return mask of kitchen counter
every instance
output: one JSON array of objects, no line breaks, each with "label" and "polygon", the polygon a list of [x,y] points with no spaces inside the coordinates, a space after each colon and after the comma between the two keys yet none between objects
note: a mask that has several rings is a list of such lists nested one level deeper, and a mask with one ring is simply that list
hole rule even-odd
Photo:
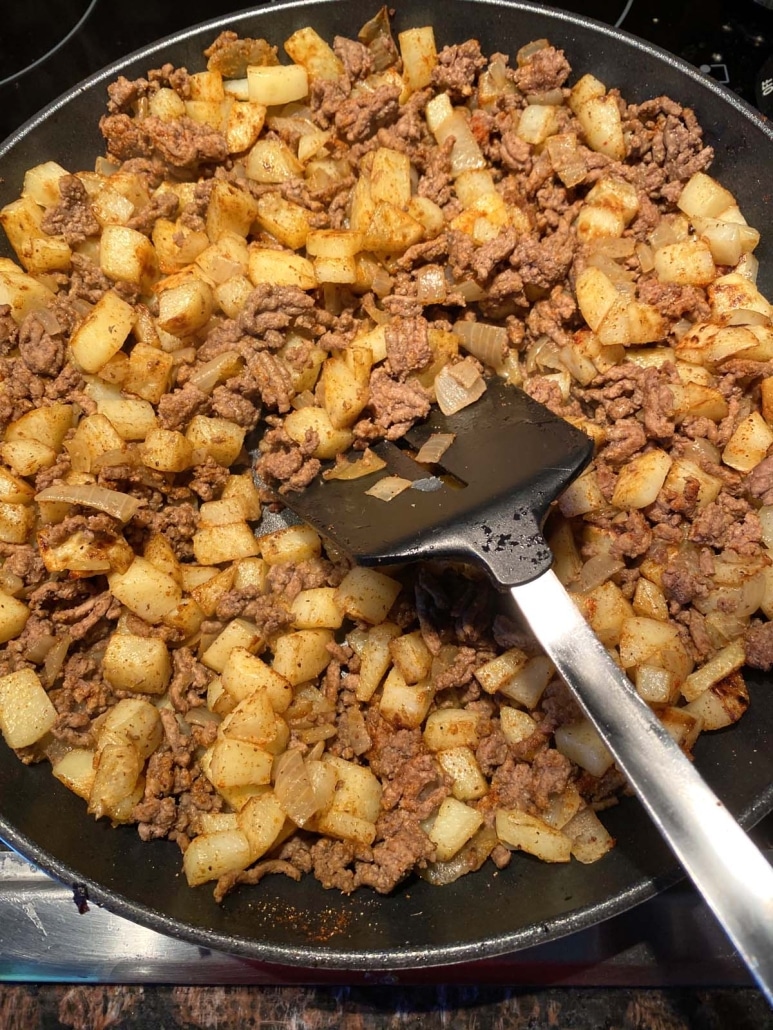
[{"label": "kitchen counter", "polygon": [[37,985],[0,985],[0,1026],[5,1030],[53,1030],[60,1027],[75,1030],[182,1030],[189,1027],[321,1030],[441,1030],[485,1030],[661,1030],[765,1030],[773,1027],[773,1016],[759,992],[745,988],[706,990],[649,990],[548,988],[535,991],[512,987],[441,986],[422,988],[386,987],[268,987],[108,986],[45,984]]}]

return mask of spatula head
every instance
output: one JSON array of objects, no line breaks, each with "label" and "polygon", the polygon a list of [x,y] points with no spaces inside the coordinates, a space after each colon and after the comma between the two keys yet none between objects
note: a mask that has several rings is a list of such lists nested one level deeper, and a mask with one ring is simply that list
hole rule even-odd
[{"label": "spatula head", "polygon": [[[594,447],[590,438],[520,390],[494,379],[480,400],[449,417],[436,410],[396,444],[385,442],[373,448],[388,464],[383,470],[352,481],[324,480],[319,476],[305,491],[291,493],[282,498],[289,508],[362,565],[384,565],[439,558],[465,560],[486,566],[495,582],[504,587],[530,581],[549,568],[552,558],[540,530],[549,506],[589,462]],[[441,466],[429,468],[414,461],[408,449],[414,452],[434,433],[453,433],[456,437],[441,459]],[[387,502],[365,494],[369,488],[386,475],[398,475],[417,483]]]}]

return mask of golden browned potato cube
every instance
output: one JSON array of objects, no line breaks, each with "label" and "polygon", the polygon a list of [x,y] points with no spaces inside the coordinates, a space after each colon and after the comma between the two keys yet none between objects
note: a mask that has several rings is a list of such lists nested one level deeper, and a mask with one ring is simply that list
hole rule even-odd
[{"label": "golden browned potato cube", "polygon": [[180,222],[167,219],[157,219],[153,227],[151,237],[159,263],[160,272],[167,274],[175,273],[187,267],[211,244],[205,231],[189,229]]},{"label": "golden browned potato cube", "polygon": [[332,458],[348,449],[353,439],[353,433],[347,428],[335,428],[326,409],[311,404],[294,410],[285,417],[284,428],[289,437],[299,444],[305,442],[309,431],[317,434],[318,442],[313,452],[313,456],[321,459]]},{"label": "golden browned potato cube", "polygon": [[0,267],[0,305],[9,305],[13,319],[20,324],[29,313],[42,308],[46,308],[54,301],[54,293],[45,285],[26,273],[9,261],[6,265]]},{"label": "golden browned potato cube", "polygon": [[270,184],[280,183],[299,176],[303,175],[303,167],[288,146],[281,139],[259,139],[249,152],[245,160],[245,170],[248,177],[257,183]]},{"label": "golden browned potato cube", "polygon": [[81,418],[73,435],[64,445],[70,456],[72,468],[77,471],[90,472],[95,462],[104,454],[113,451],[119,452],[126,449],[126,443],[105,415],[95,411],[94,414]]},{"label": "golden browned potato cube", "polygon": [[452,792],[454,797],[461,801],[475,800],[485,795],[488,790],[488,784],[482,772],[472,749],[464,746],[439,751],[436,757],[443,770],[452,780]]},{"label": "golden browned potato cube", "polygon": [[688,285],[706,286],[716,278],[716,270],[710,248],[701,240],[688,239],[684,241],[666,245],[658,249],[654,254],[655,273],[660,281]]},{"label": "golden browned potato cube", "polygon": [[226,141],[229,153],[233,154],[245,152],[256,143],[264,124],[266,112],[266,106],[247,100],[235,100],[229,108],[225,130]]},{"label": "golden browned potato cube", "polygon": [[306,244],[310,229],[309,212],[300,205],[285,199],[279,193],[269,192],[258,199],[256,221],[264,230],[274,236],[279,242],[292,249],[298,249]]},{"label": "golden browned potato cube", "polygon": [[20,259],[27,270],[34,275],[58,271],[70,271],[72,256],[72,250],[63,237],[50,236],[48,237],[32,237],[23,242],[19,253]]},{"label": "golden browned potato cube", "polygon": [[213,747],[209,777],[216,788],[225,788],[267,784],[270,782],[273,756],[254,744],[241,740],[226,738],[220,738]]},{"label": "golden browned potato cube", "polygon": [[233,587],[235,568],[230,566],[221,571],[196,567],[197,574],[191,575],[188,565],[182,565],[184,586],[191,594],[200,607],[205,616],[210,617],[214,614],[220,600]]},{"label": "golden browned potato cube", "polygon": [[215,287],[215,299],[217,304],[228,317],[237,318],[245,304],[247,298],[253,289],[253,283],[244,275],[235,275]]},{"label": "golden browned potato cube", "polygon": [[244,869],[253,861],[249,840],[239,828],[198,835],[190,843],[183,858],[183,869],[189,886],[194,887],[232,872]]},{"label": "golden browned potato cube", "polygon": [[34,528],[36,520],[36,514],[34,508],[29,505],[10,504],[0,501],[0,541],[12,544],[23,544],[27,542]]},{"label": "golden browned potato cube", "polygon": [[154,408],[149,401],[133,397],[127,397],[116,387],[98,380],[93,380],[86,385],[85,392],[96,403],[98,412],[105,415],[120,436],[126,441],[144,440],[149,433],[156,428],[156,416]]},{"label": "golden browned potato cube", "polygon": [[182,595],[180,587],[171,576],[158,569],[147,559],[137,556],[125,573],[112,573],[108,578],[109,588],[112,594],[128,608],[142,619],[153,624],[157,623],[180,602]]},{"label": "golden browned potato cube", "polygon": [[218,181],[212,189],[206,215],[206,232],[213,244],[225,233],[234,233],[245,238],[258,211],[258,202],[250,194],[227,182]]},{"label": "golden browned potato cube", "polygon": [[158,428],[154,428],[147,435],[141,448],[142,460],[147,467],[161,471],[180,472],[189,467],[193,452],[193,443],[184,435],[177,431]]},{"label": "golden browned potato cube", "polygon": [[480,828],[483,822],[483,815],[455,797],[447,797],[442,802],[428,834],[436,849],[436,860],[442,862],[449,861]]},{"label": "golden browned potato cube", "polygon": [[158,277],[159,271],[155,249],[146,235],[125,226],[113,225],[104,227],[100,241],[100,268],[110,279],[128,282],[139,287],[142,293],[148,293]]},{"label": "golden browned potato cube", "polygon": [[257,691],[263,692],[268,699],[273,710],[280,714],[287,709],[293,697],[292,687],[288,680],[260,658],[244,648],[236,647],[230,653],[223,668],[221,678],[223,686],[238,704]]},{"label": "golden browned potato cube", "polygon": [[169,389],[175,360],[172,355],[155,347],[149,346],[143,343],[137,343],[132,350],[129,359],[128,371],[123,384],[124,390],[156,405]]},{"label": "golden browned potato cube", "polygon": [[0,644],[5,643],[20,634],[24,628],[29,617],[30,612],[28,606],[22,601],[4,591],[0,591]]},{"label": "golden browned potato cube", "polygon": [[546,862],[570,862],[572,841],[563,831],[555,829],[539,818],[518,810],[498,809],[496,815],[496,831],[500,841],[510,848],[527,852]]},{"label": "golden browned potato cube", "polygon": [[132,327],[134,320],[134,308],[114,292],[110,290],[103,295],[92,310],[75,330],[70,340],[70,349],[72,357],[77,366],[85,372],[96,373],[104,366],[111,357],[121,349]]},{"label": "golden browned potato cube", "polygon": [[387,201],[376,202],[370,221],[365,231],[362,249],[379,252],[396,252],[405,250],[422,239],[424,235],[424,226],[405,211]]},{"label": "golden browned potato cube", "polygon": [[30,198],[43,208],[55,207],[60,202],[59,181],[61,177],[69,174],[66,169],[56,162],[52,160],[36,165],[25,172],[22,192],[22,196]]},{"label": "golden browned potato cube", "polygon": [[342,624],[344,615],[336,600],[336,587],[317,587],[300,591],[293,600],[290,606],[290,610],[293,616],[293,624],[296,629],[339,628]]},{"label": "golden browned potato cube", "polygon": [[665,451],[655,448],[635,458],[621,469],[612,499],[612,504],[619,508],[631,509],[642,508],[654,502],[664,482],[672,463],[672,458]]},{"label": "golden browned potato cube", "polygon": [[21,439],[13,441],[8,441],[0,445],[0,453],[4,461],[20,476],[30,476],[43,469],[51,466],[56,462],[57,453],[54,449],[38,441],[25,439]]},{"label": "golden browned potato cube", "polygon": [[263,635],[255,624],[244,618],[236,618],[226,625],[202,655],[201,660],[204,664],[222,674],[229,656],[234,648],[242,648],[252,653],[258,650],[263,642]]},{"label": "golden browned potato cube", "polygon": [[255,535],[245,521],[218,526],[200,528],[194,535],[193,540],[194,557],[202,564],[217,564],[259,554],[260,547]]},{"label": "golden browned potato cube", "polygon": [[413,93],[429,85],[433,69],[437,62],[437,54],[433,28],[428,26],[405,30],[398,35],[398,41],[403,62],[403,79],[408,90]]},{"label": "golden browned potato cube", "polygon": [[423,736],[426,746],[432,751],[439,751],[461,746],[476,747],[480,740],[479,717],[476,712],[458,708],[443,708],[432,712],[427,718]]},{"label": "golden browned potato cube", "polygon": [[380,714],[393,726],[403,728],[418,728],[424,721],[435,694],[434,687],[429,679],[409,685],[398,668],[392,667],[387,674],[383,684],[379,707]]},{"label": "golden browned potato cube", "polygon": [[345,760],[341,758],[325,755],[323,759],[326,765],[334,771],[336,776],[336,785],[331,804],[332,809],[348,812],[353,815],[374,823],[379,814],[382,791],[381,783],[369,768]]},{"label": "golden browned potato cube", "polygon": [[315,679],[325,670],[332,657],[327,645],[334,640],[332,630],[323,628],[293,631],[279,636],[273,645],[274,653],[271,667],[293,686]]},{"label": "golden browned potato cube", "polygon": [[251,245],[249,259],[249,277],[254,286],[263,283],[272,283],[277,285],[296,286],[304,291],[317,287],[317,280],[312,262],[297,254],[286,251],[279,251]]},{"label": "golden browned potato cube", "polygon": [[142,698],[122,698],[107,712],[99,730],[98,749],[102,749],[109,744],[129,743],[136,747],[142,759],[146,760],[156,750],[163,738],[162,722],[156,705]]},{"label": "golden browned potato cube", "polygon": [[276,842],[285,824],[286,816],[273,790],[264,794],[251,798],[237,815],[238,826],[247,837],[250,848],[251,862],[255,861],[266,853]]},{"label": "golden browned potato cube", "polygon": [[208,284],[193,276],[173,286],[159,290],[159,306],[158,325],[168,333],[180,337],[189,335],[206,324],[211,317],[214,305],[214,299],[211,288]]},{"label": "golden browned potato cube", "polygon": [[232,499],[237,501],[241,509],[243,518],[250,520],[256,520],[260,518],[261,514],[260,498],[251,473],[247,473],[229,476],[223,488],[221,496],[223,500]]},{"label": "golden browned potato cube", "polygon": [[359,701],[367,702],[376,691],[391,664],[390,642],[401,633],[399,627],[395,623],[383,622],[368,629],[362,648],[358,652],[361,661],[359,677],[356,688],[356,696]]},{"label": "golden browned potato cube", "polygon": [[83,799],[88,801],[92,789],[95,776],[95,752],[89,749],[81,748],[74,748],[52,765],[52,774],[69,789]]},{"label": "golden browned potato cube", "polygon": [[167,687],[171,674],[171,662],[167,648],[163,640],[157,637],[147,637],[116,633],[110,639],[104,655],[102,667],[106,679],[117,689],[149,694],[162,694]]},{"label": "golden browned potato cube", "polygon": [[34,499],[35,491],[29,484],[6,468],[0,466],[0,501],[12,504],[30,504]]},{"label": "golden browned potato cube", "polygon": [[337,602],[350,617],[375,625],[383,621],[396,600],[401,588],[400,583],[385,574],[369,568],[355,567],[348,572],[337,589]]},{"label": "golden browned potato cube", "polygon": [[321,541],[319,536],[312,527],[305,525],[296,525],[260,536],[261,554],[264,560],[270,565],[282,564],[288,562],[297,563],[317,557],[321,554]]},{"label": "golden browned potato cube", "polygon": [[415,684],[429,676],[432,665],[432,655],[423,639],[421,632],[417,630],[411,633],[404,634],[391,640],[389,647],[390,654],[395,665],[408,684]]},{"label": "golden browned potato cube", "polygon": [[307,26],[294,32],[284,43],[284,49],[293,61],[306,69],[310,80],[321,79],[336,80],[344,74],[344,68],[342,63],[325,40],[312,28]]},{"label": "golden browned potato cube", "polygon": [[57,451],[61,449],[64,437],[71,427],[74,413],[72,405],[58,402],[33,409],[8,425],[5,435],[6,442],[22,439],[35,440]]},{"label": "golden browned potato cube", "polygon": [[33,744],[47,733],[56,721],[57,713],[37,674],[28,667],[0,677],[0,730],[10,748],[22,748]]}]

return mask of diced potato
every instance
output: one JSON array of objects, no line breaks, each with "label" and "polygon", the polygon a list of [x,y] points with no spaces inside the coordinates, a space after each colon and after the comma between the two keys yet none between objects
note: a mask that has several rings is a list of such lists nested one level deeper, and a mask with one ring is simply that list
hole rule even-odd
[{"label": "diced potato", "polygon": [[259,554],[260,547],[257,538],[246,522],[242,521],[215,527],[205,527],[196,531],[193,537],[193,549],[196,560],[203,564],[217,564]]},{"label": "diced potato", "polygon": [[607,581],[585,594],[574,598],[594,631],[605,647],[614,647],[619,643],[621,628],[625,620],[633,616],[634,612],[630,603],[624,596],[620,588],[613,581]]},{"label": "diced potato", "polygon": [[56,451],[60,450],[65,436],[72,426],[73,416],[73,405],[56,402],[29,411],[8,425],[5,432],[5,441],[32,440],[40,443]]},{"label": "diced potato", "polygon": [[31,505],[11,504],[0,501],[0,542],[15,544],[22,544],[27,542],[30,537],[35,525],[36,519],[35,509]]},{"label": "diced potato", "polygon": [[659,710],[657,714],[662,724],[669,734],[680,747],[689,752],[700,734],[703,725],[701,717],[687,710],[687,706],[681,707],[672,707],[668,706]]},{"label": "diced potato", "polygon": [[516,135],[529,144],[536,145],[543,143],[547,137],[556,133],[559,127],[556,107],[549,105],[534,104],[524,107],[516,129]]},{"label": "diced potato", "polygon": [[555,743],[558,750],[567,758],[596,777],[602,776],[611,766],[614,760],[607,747],[590,721],[585,718],[577,722],[563,724],[555,730]]},{"label": "diced potato", "polygon": [[172,577],[161,571],[144,558],[137,555],[124,573],[114,572],[108,576],[108,583],[111,593],[128,608],[142,619],[153,624],[157,623],[180,602],[182,595],[180,587]]},{"label": "diced potato", "polygon": [[25,172],[23,184],[22,195],[30,198],[43,208],[50,208],[56,206],[61,200],[59,189],[59,180],[69,172],[54,160],[50,160],[34,166]]},{"label": "diced potato", "polygon": [[144,440],[157,426],[155,410],[149,401],[137,398],[124,396],[118,388],[98,380],[92,380],[86,384],[85,393],[97,404],[97,411],[108,419],[116,431],[125,441]]},{"label": "diced potato", "polygon": [[739,639],[729,644],[714,655],[709,661],[686,677],[681,686],[682,694],[687,702],[691,702],[698,698],[702,693],[739,670],[745,664],[746,658],[743,641]]},{"label": "diced potato", "polygon": [[376,625],[384,620],[401,590],[400,582],[374,569],[362,567],[355,567],[348,572],[337,589],[337,601],[349,617]]},{"label": "diced potato", "polygon": [[215,569],[203,569],[197,567],[198,571],[196,575],[202,577],[200,582],[196,582],[184,564],[181,569],[183,576],[183,584],[200,607],[205,616],[209,617],[214,614],[221,598],[233,588],[235,573],[235,566],[230,566],[219,572]]},{"label": "diced potato", "polygon": [[242,740],[229,738],[219,738],[213,746],[209,776],[216,789],[266,784],[270,783],[273,755],[254,744]]},{"label": "diced potato", "polygon": [[203,450],[220,465],[228,467],[235,462],[241,451],[246,429],[224,418],[195,415],[191,420],[185,432],[186,438],[194,449]]},{"label": "diced potato", "polygon": [[360,673],[355,690],[357,698],[360,702],[367,702],[374,694],[391,664],[390,642],[401,633],[399,627],[393,623],[383,622],[373,626],[368,630],[364,645],[359,653],[360,659]]},{"label": "diced potato", "polygon": [[85,748],[73,748],[52,765],[52,774],[69,789],[85,800],[89,799],[93,785],[95,774],[94,762],[95,752]]},{"label": "diced potato", "polygon": [[436,849],[436,859],[441,862],[450,860],[480,828],[483,822],[482,814],[454,797],[448,797],[443,800],[428,834]]},{"label": "diced potato", "polygon": [[259,691],[266,695],[274,712],[282,714],[292,701],[293,693],[291,683],[260,658],[244,648],[236,647],[230,652],[222,671],[222,685],[238,703]]},{"label": "diced potato", "polygon": [[228,150],[231,154],[242,153],[254,145],[258,138],[263,127],[266,113],[266,109],[264,105],[247,100],[236,100],[229,108],[225,130],[226,141]]},{"label": "diced potato", "polygon": [[38,532],[38,545],[43,562],[49,572],[66,572],[77,575],[89,575],[103,573],[123,574],[128,570],[134,560],[134,552],[126,540],[120,535],[114,538],[108,537],[103,540],[86,531],[76,531],[58,545],[50,546],[44,529]]},{"label": "diced potato", "polygon": [[158,276],[159,269],[154,247],[148,237],[134,229],[119,225],[109,225],[104,227],[100,239],[100,268],[110,279],[127,282],[139,287],[142,293],[148,293]]},{"label": "diced potato", "polygon": [[210,244],[209,236],[203,231],[190,229],[178,221],[159,218],[154,223],[151,237],[159,263],[160,271],[166,274],[175,273],[189,266]]},{"label": "diced potato", "polygon": [[300,591],[293,600],[290,607],[293,618],[293,624],[296,629],[339,628],[343,621],[343,613],[336,600],[336,589],[332,587],[318,587]]},{"label": "diced potato", "polygon": [[633,613],[638,616],[666,622],[668,618],[668,606],[661,587],[642,576],[637,581],[632,603]]},{"label": "diced potato", "polygon": [[214,300],[211,287],[202,280],[192,276],[163,289],[163,281],[158,286],[158,324],[161,329],[175,336],[181,337],[188,336],[204,326],[210,320],[214,307]]},{"label": "diced potato", "polygon": [[366,846],[372,845],[376,836],[376,827],[374,822],[362,818],[347,811],[331,808],[319,814],[315,821],[317,832],[337,839],[348,840]]},{"label": "diced potato", "polygon": [[432,71],[437,62],[437,54],[433,28],[427,26],[405,30],[398,35],[398,41],[403,62],[403,77],[407,90],[415,92],[429,85],[431,78]]},{"label": "diced potato", "polygon": [[438,751],[461,746],[476,747],[480,740],[479,719],[478,713],[460,708],[442,708],[432,712],[427,718],[423,735],[424,742],[430,751]]},{"label": "diced potato", "polygon": [[700,217],[717,217],[731,205],[735,203],[733,195],[710,176],[703,172],[696,172],[686,183],[676,204],[689,218]]},{"label": "diced potato", "polygon": [[112,451],[119,452],[126,449],[126,443],[106,416],[96,411],[94,414],[81,418],[73,435],[64,445],[70,456],[72,468],[77,471],[90,472],[96,462],[102,455]]},{"label": "diced potato", "polygon": [[28,606],[22,601],[0,589],[0,645],[20,635],[25,626],[30,614]]},{"label": "diced potato", "polygon": [[57,716],[56,710],[36,673],[27,667],[0,677],[0,730],[10,748],[24,748],[41,739],[55,724]]},{"label": "diced potato", "polygon": [[262,558],[270,565],[276,565],[290,562],[296,564],[317,557],[321,554],[321,540],[316,531],[310,526],[301,524],[289,527],[259,537]]},{"label": "diced potato", "polygon": [[443,770],[452,780],[452,792],[454,797],[461,801],[476,800],[488,792],[488,784],[482,772],[472,749],[466,746],[461,746],[437,752],[436,757]]},{"label": "diced potato", "polygon": [[574,109],[588,145],[592,149],[602,153],[616,160],[623,160],[626,153],[620,114],[616,99],[612,96],[592,96]]},{"label": "diced potato", "polygon": [[427,680],[409,685],[397,667],[391,667],[384,681],[379,707],[380,714],[395,727],[408,728],[417,728],[423,723],[432,702],[435,692],[431,682]]},{"label": "diced potato", "polygon": [[6,468],[0,466],[0,501],[9,504],[31,504],[34,499],[35,492],[32,486]]},{"label": "diced potato", "polygon": [[12,318],[19,324],[32,312],[48,307],[54,301],[54,293],[45,285],[16,267],[9,268],[0,266],[0,305],[9,305]]},{"label": "diced potato", "polygon": [[165,642],[160,638],[117,633],[110,637],[103,659],[102,668],[105,677],[111,685],[118,689],[148,694],[162,694],[166,688],[171,676],[171,661]]},{"label": "diced potato", "polygon": [[676,675],[670,670],[649,665],[641,665],[636,668],[635,681],[636,689],[639,694],[648,704],[653,705],[673,704],[678,699],[679,691],[679,685]]},{"label": "diced potato", "polygon": [[571,839],[571,855],[583,864],[590,864],[602,858],[614,845],[615,841],[603,825],[592,808],[586,807],[577,813],[562,829],[565,835]]},{"label": "diced potato", "polygon": [[19,254],[20,259],[26,270],[32,274],[37,275],[59,271],[69,271],[71,266],[72,252],[71,248],[63,238],[51,236],[49,237],[35,237],[29,238],[22,242]]},{"label": "diced potato", "polygon": [[279,65],[271,66],[248,66],[247,71],[248,96],[250,101],[268,107],[280,106],[300,100],[307,96],[309,89],[307,71],[301,64],[286,66]]},{"label": "diced potato", "polygon": [[207,208],[206,221],[207,234],[212,242],[216,242],[225,234],[236,234],[242,237],[246,237],[258,212],[258,201],[247,192],[225,181],[217,181],[213,187]]},{"label": "diced potato", "polygon": [[89,798],[88,812],[98,818],[105,816],[115,817],[118,806],[134,793],[142,768],[142,760],[136,747],[130,743],[107,744],[97,753],[95,774]]},{"label": "diced potato", "polygon": [[537,723],[528,712],[505,705],[500,708],[500,722],[503,735],[509,744],[519,744],[533,735],[537,728]]},{"label": "diced potato", "polygon": [[304,291],[314,289],[318,284],[313,264],[307,259],[295,253],[273,250],[251,245],[249,259],[249,278],[254,285],[265,283],[287,286],[296,286]]},{"label": "diced potato", "polygon": [[639,211],[639,201],[636,189],[633,185],[624,179],[613,177],[604,177],[596,181],[586,197],[586,201],[590,204],[610,209],[620,214],[626,225],[630,223]]},{"label": "diced potato", "polygon": [[75,364],[85,372],[96,373],[104,366],[111,357],[121,349],[132,327],[134,320],[134,308],[110,289],[101,298],[73,333],[70,339],[70,351]]},{"label": "diced potato", "polygon": [[246,834],[240,828],[199,835],[191,841],[183,857],[183,868],[189,886],[193,887],[235,871],[243,870],[253,861],[250,843]]},{"label": "diced potato", "polygon": [[281,140],[264,138],[257,141],[247,155],[245,162],[245,170],[248,178],[256,182],[264,184],[271,184],[280,183],[299,176],[303,175],[303,167],[288,146]]},{"label": "diced potato", "polygon": [[290,248],[296,250],[304,246],[310,233],[309,212],[300,205],[285,199],[279,193],[269,192],[258,199],[256,221],[266,231],[270,233],[281,243]]},{"label": "diced potato", "polygon": [[423,225],[412,216],[388,201],[375,202],[372,215],[365,231],[363,242],[363,249],[378,252],[401,252],[422,239],[424,235]]},{"label": "diced potato", "polygon": [[279,837],[286,821],[285,813],[272,790],[264,794],[251,798],[239,812],[237,818],[238,826],[246,836],[250,847],[250,861],[254,862],[265,854],[272,847]]},{"label": "diced potato", "polygon": [[749,695],[741,671],[736,671],[717,682],[704,691],[686,705],[683,710],[700,719],[703,730],[711,731],[724,728],[738,721],[746,711],[749,705]]},{"label": "diced potato", "polygon": [[500,687],[499,691],[503,696],[520,704],[529,709],[535,709],[545,689],[554,675],[554,670],[550,659],[545,656],[540,655],[529,659],[523,668]]},{"label": "diced potato", "polygon": [[703,241],[691,239],[659,247],[654,256],[655,271],[659,281],[684,285],[706,286],[716,278],[716,270],[710,249]]},{"label": "diced potato", "polygon": [[555,829],[539,818],[517,810],[498,809],[496,813],[496,832],[501,842],[511,848],[529,853],[546,862],[570,862],[572,842],[563,831]]},{"label": "diced potato", "polygon": [[146,542],[143,551],[143,557],[157,568],[170,576],[177,583],[182,586],[183,581],[181,567],[173,548],[166,537],[159,533],[153,533]]},{"label": "diced potato", "polygon": [[629,509],[639,509],[653,503],[661,489],[672,463],[672,458],[665,451],[654,448],[633,459],[621,469],[612,498],[612,504],[618,508]]},{"label": "diced potato", "polygon": [[717,278],[707,287],[712,313],[712,320],[721,325],[762,325],[769,324],[773,315],[773,308],[766,298],[762,295],[752,281],[736,271]]},{"label": "diced potato", "polygon": [[222,673],[229,656],[234,648],[242,648],[252,653],[258,650],[263,641],[263,636],[260,630],[248,620],[243,618],[236,618],[227,624],[205,651],[200,659],[203,663],[217,672]]},{"label": "diced potato", "polygon": [[185,102],[173,88],[163,87],[154,92],[149,99],[149,107],[150,113],[164,121],[171,121],[186,115]]},{"label": "diced potato", "polygon": [[407,206],[411,198],[411,165],[409,156],[405,153],[384,147],[380,147],[374,152],[370,174],[370,193],[374,203],[386,202],[402,208]]},{"label": "diced potato", "polygon": [[584,74],[572,88],[568,100],[568,105],[572,111],[576,115],[581,107],[590,100],[605,96],[607,91],[604,83],[590,74]]},{"label": "diced potato", "polygon": [[[335,428],[326,409],[313,405],[309,405],[292,411],[286,416],[283,427],[288,436],[297,443],[304,443],[309,432],[316,433],[319,441],[312,454],[318,459],[328,459],[346,451],[354,437],[348,428]],[[348,397],[346,403],[352,403]]]},{"label": "diced potato", "polygon": [[619,295],[612,281],[600,269],[590,266],[582,271],[577,278],[575,289],[578,305],[583,318],[594,332],[598,329],[609,311],[618,299]]},{"label": "diced potato", "polygon": [[179,472],[183,471],[190,466],[193,451],[193,444],[185,435],[178,431],[159,428],[153,428],[145,438],[141,450],[143,464],[158,471]]},{"label": "diced potato", "polygon": [[293,33],[284,43],[284,49],[293,61],[305,68],[311,81],[318,79],[335,80],[343,76],[344,72],[343,64],[328,44],[313,28],[307,26]]},{"label": "diced potato", "polygon": [[138,342],[133,348],[129,357],[128,371],[123,383],[124,390],[156,405],[169,389],[175,360],[172,355],[157,348]]},{"label": "diced potato", "polygon": [[293,686],[318,678],[333,657],[326,646],[333,641],[333,632],[329,629],[308,629],[285,633],[275,641],[272,668]]},{"label": "diced potato", "polygon": [[[359,367],[351,368],[349,363],[350,359],[344,354],[330,356],[323,364],[320,381],[324,394],[324,406],[334,430],[345,429],[353,425],[367,404],[369,395],[370,352],[366,361],[360,363]],[[354,353],[364,354],[363,348],[354,348]]]},{"label": "diced potato", "polygon": [[511,648],[495,658],[478,667],[474,672],[475,677],[486,692],[492,694],[497,692],[526,666],[529,657],[523,651],[517,648]]},{"label": "diced potato", "polygon": [[158,708],[150,702],[140,698],[125,698],[118,701],[106,714],[99,731],[99,750],[110,744],[119,744],[128,743],[136,747],[142,760],[146,760],[156,749],[163,739],[163,730]]},{"label": "diced potato", "polygon": [[421,632],[417,630],[411,633],[404,634],[391,640],[389,647],[390,654],[395,665],[408,684],[413,684],[425,679],[429,676],[432,665],[432,655],[423,639]]},{"label": "diced potato", "polygon": [[725,446],[722,455],[722,462],[740,472],[749,472],[764,459],[773,441],[773,432],[758,411],[754,411],[739,424]]},{"label": "diced potato", "polygon": [[380,782],[369,768],[333,756],[325,755],[323,760],[328,767],[332,768],[336,776],[336,784],[331,808],[340,811],[344,811],[370,822],[375,822],[379,815],[382,790]]}]

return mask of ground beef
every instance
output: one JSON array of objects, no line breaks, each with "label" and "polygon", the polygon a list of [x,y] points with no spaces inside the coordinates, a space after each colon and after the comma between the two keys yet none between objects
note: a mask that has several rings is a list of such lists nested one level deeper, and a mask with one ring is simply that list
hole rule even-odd
[{"label": "ground beef", "polygon": [[296,443],[280,428],[267,430],[259,445],[260,455],[256,464],[257,474],[269,482],[276,481],[281,482],[280,493],[302,489],[310,483],[318,473],[321,467],[321,462],[312,455],[318,444],[316,434],[310,433],[301,445]]},{"label": "ground beef", "polygon": [[643,427],[638,421],[631,419],[621,421],[610,427],[607,431],[603,447],[600,451],[600,455],[604,461],[613,464],[624,464],[646,445],[647,437]]},{"label": "ground beef", "polygon": [[69,245],[81,244],[90,236],[96,236],[102,229],[93,212],[85,186],[76,175],[62,175],[58,181],[58,185],[61,201],[43,216],[42,229],[50,235],[62,235]]},{"label": "ground beef", "polygon": [[407,318],[395,317],[385,328],[387,356],[391,373],[399,379],[404,379],[408,374],[422,370],[431,362],[433,355],[428,338],[428,323],[424,317]]},{"label": "ground beef", "polygon": [[262,39],[241,38],[232,30],[224,30],[203,53],[208,59],[207,64],[208,70],[219,71],[224,78],[242,78],[247,76],[247,66],[273,66],[278,64],[277,49]]},{"label": "ground beef", "polygon": [[394,121],[398,113],[398,99],[400,92],[399,88],[386,83],[372,91],[363,91],[352,95],[336,105],[334,122],[337,133],[349,143],[360,142],[374,135],[377,129]]},{"label": "ground beef", "polygon": [[182,430],[194,416],[203,412],[209,406],[209,397],[193,385],[187,383],[182,389],[163,395],[157,407],[159,422],[162,427],[169,430]]},{"label": "ground beef", "polygon": [[640,279],[637,290],[640,301],[653,305],[663,316],[676,321],[685,317],[694,322],[699,322],[709,319],[710,309],[706,299],[705,291],[701,287],[680,285],[673,283],[664,283],[654,277]]},{"label": "ground beef", "polygon": [[570,66],[563,52],[550,45],[533,53],[524,64],[513,72],[513,81],[524,94],[541,93],[556,89],[562,86],[571,72]]},{"label": "ground beef", "polygon": [[768,622],[752,626],[745,635],[744,642],[746,661],[751,667],[767,671],[773,668],[773,623]]},{"label": "ground beef", "polygon": [[31,372],[37,375],[56,377],[62,369],[65,358],[65,343],[59,335],[50,336],[37,316],[34,312],[26,316],[19,329],[18,342],[20,356]]},{"label": "ground beef", "polygon": [[390,439],[395,439],[402,435],[412,426],[415,421],[426,416],[430,409],[430,400],[427,392],[416,379],[401,382],[393,378],[383,368],[376,368],[371,375],[368,406],[373,411],[375,429]]},{"label": "ground beef", "polygon": [[368,886],[383,894],[390,893],[398,883],[417,867],[421,868],[435,858],[435,846],[421,827],[418,819],[400,811],[383,814],[377,823],[377,839],[368,858],[355,863],[354,886]]},{"label": "ground beef", "polygon": [[773,503],[773,455],[765,458],[754,467],[746,476],[745,489],[751,496],[760,499],[766,505]]},{"label": "ground beef", "polygon": [[283,330],[296,323],[299,317],[311,313],[315,307],[314,297],[295,286],[281,286],[265,283],[255,287],[247,297],[238,318],[238,324],[241,330],[253,337],[261,338],[270,330]]},{"label": "ground beef", "polygon": [[374,64],[372,56],[368,48],[358,41],[337,35],[333,42],[333,49],[336,54],[343,64],[345,73],[351,83],[366,78],[374,69]]},{"label": "ground beef", "polygon": [[127,223],[127,227],[148,235],[152,233],[153,227],[158,219],[172,219],[176,217],[179,206],[179,199],[173,192],[160,192],[152,197],[149,203],[143,207],[131,217]]},{"label": "ground beef", "polygon": [[453,102],[462,103],[472,95],[478,74],[488,62],[481,52],[479,43],[473,39],[458,45],[446,46],[439,53],[431,75],[431,84],[436,91],[448,93]]}]

